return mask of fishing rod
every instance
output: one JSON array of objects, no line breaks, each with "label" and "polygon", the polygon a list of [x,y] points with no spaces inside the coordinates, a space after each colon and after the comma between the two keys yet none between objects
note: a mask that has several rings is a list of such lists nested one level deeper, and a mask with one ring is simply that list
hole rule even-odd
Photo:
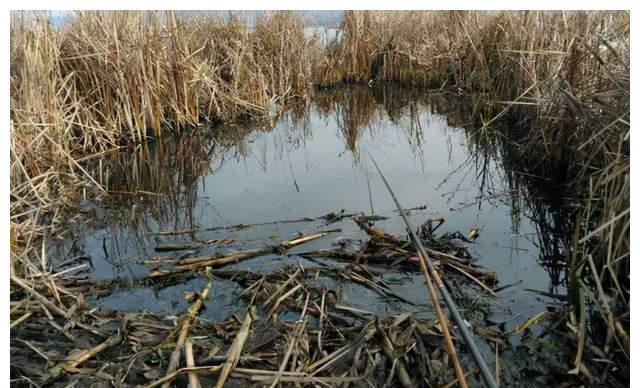
[{"label": "fishing rod", "polygon": [[[455,304],[433,264],[420,240],[417,236],[404,211],[385,177],[378,166],[373,157],[369,154],[372,161],[394,201],[407,228],[411,238],[418,252],[421,267],[427,283],[437,314],[440,312],[439,305],[433,291],[433,286],[429,274],[433,277],[442,297],[462,335],[465,342],[471,353],[474,360],[480,371],[486,386],[490,388],[497,388],[498,386],[485,361],[478,349],[471,334],[468,329]],[[449,351],[453,359],[457,361],[456,352],[450,337],[445,334]],[[454,364],[459,383],[463,386],[466,386],[466,382],[459,365]],[[442,332],[448,334],[448,329],[445,324]]]}]

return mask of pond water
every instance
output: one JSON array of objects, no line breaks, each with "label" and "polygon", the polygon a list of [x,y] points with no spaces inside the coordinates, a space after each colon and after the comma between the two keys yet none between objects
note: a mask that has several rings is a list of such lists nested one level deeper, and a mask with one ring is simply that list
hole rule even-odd
[{"label": "pond water", "polygon": [[[92,258],[88,276],[99,279],[144,278],[151,267],[143,261],[157,255],[177,257],[251,248],[324,229],[339,228],[343,231],[291,250],[287,256],[269,255],[230,266],[270,272],[274,266],[303,261],[294,253],[332,247],[338,240],[367,238],[349,218],[329,226],[320,221],[265,225],[233,231],[203,231],[215,227],[322,216],[332,212],[375,214],[390,217],[375,224],[390,234],[406,236],[404,225],[368,155],[375,159],[405,208],[420,208],[409,212],[414,227],[433,217],[445,217],[439,233],[459,231],[466,236],[471,228],[479,228],[480,236],[468,249],[481,266],[498,274],[499,286],[515,284],[498,294],[490,320],[505,323],[508,330],[556,304],[555,298],[544,297],[527,289],[564,295],[557,273],[545,265],[553,238],[540,212],[545,206],[517,181],[517,174],[506,167],[512,165],[500,142],[469,128],[464,115],[469,109],[455,97],[389,88],[355,87],[318,93],[308,105],[294,108],[265,124],[225,126],[214,129],[215,135],[194,134],[151,144],[140,151],[125,152],[96,164],[96,175],[115,196],[111,199],[86,201],[82,204],[85,222],[78,222],[71,232],[74,238],[52,248],[49,255],[63,259],[81,254]],[[178,315],[188,307],[183,292],[200,290],[207,281],[199,277],[161,289],[141,286],[125,287],[89,303],[113,309],[129,311],[149,310],[157,314]],[[345,305],[385,314],[402,311],[427,312],[432,309],[420,273],[387,275],[397,293],[416,304],[412,306],[387,301],[371,291],[348,284],[327,284],[339,288]],[[213,294],[201,316],[205,319],[223,320],[238,307],[237,294],[242,291],[232,281],[215,281]],[[233,239],[229,245],[210,245],[196,252],[153,252],[159,244],[208,240],[219,238]],[[159,231],[193,231],[172,236],[156,235]]]}]

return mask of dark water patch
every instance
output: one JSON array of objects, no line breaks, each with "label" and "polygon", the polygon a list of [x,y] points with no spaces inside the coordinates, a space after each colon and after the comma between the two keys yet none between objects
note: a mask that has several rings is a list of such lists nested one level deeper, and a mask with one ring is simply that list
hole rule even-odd
[{"label": "dark water patch", "polygon": [[[135,288],[123,289],[106,297],[95,300],[91,300],[87,302],[98,304],[105,308],[117,311],[130,312],[148,311],[159,316],[171,316],[187,310],[190,304],[186,297],[188,293],[198,292],[203,289],[207,282],[205,278],[195,278],[181,284],[171,286],[158,290],[150,288]],[[205,303],[204,309],[199,315],[201,319],[215,321],[223,321],[237,308],[237,299],[240,288],[233,282],[219,280],[214,283],[209,299]]]},{"label": "dark water patch", "polygon": [[[135,193],[105,207],[98,204],[94,217],[106,224],[80,236],[82,249],[93,258],[92,276],[100,278],[144,276],[149,267],[137,264],[141,259],[158,255],[153,248],[159,245],[228,238],[235,241],[225,246],[205,245],[190,254],[208,255],[258,247],[318,228],[318,223],[268,225],[236,231],[197,232],[178,236],[158,236],[153,234],[162,231],[210,228],[236,224],[317,216],[344,209],[348,212],[372,212],[389,217],[376,224],[390,234],[404,234],[404,228],[381,182],[363,156],[365,152],[371,153],[380,164],[403,202],[412,208],[426,205],[426,209],[411,212],[412,222],[418,225],[431,217],[444,217],[446,221],[439,231],[467,233],[472,227],[480,230],[480,238],[468,248],[482,265],[498,272],[501,285],[521,281],[501,302],[505,315],[523,314],[544,308],[544,304],[523,289],[531,288],[563,293],[538,262],[549,254],[543,251],[553,243],[554,231],[539,230],[546,225],[530,207],[525,188],[512,185],[499,152],[493,152],[464,129],[449,126],[450,117],[437,114],[444,102],[440,96],[425,96],[395,88],[374,89],[359,87],[320,93],[308,111],[285,114],[271,131],[231,127],[217,130],[230,132],[222,137],[192,136],[157,145],[156,150],[126,155],[102,171],[111,191]],[[337,224],[342,229],[341,238],[364,238],[362,232],[348,220]],[[289,258],[263,258],[242,265],[253,267]],[[324,239],[300,250],[329,247],[332,242]],[[180,258],[186,252],[169,252],[161,255]]]}]

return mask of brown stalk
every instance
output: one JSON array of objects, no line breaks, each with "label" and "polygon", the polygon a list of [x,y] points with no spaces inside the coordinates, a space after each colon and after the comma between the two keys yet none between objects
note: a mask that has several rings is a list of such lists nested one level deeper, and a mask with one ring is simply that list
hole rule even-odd
[{"label": "brown stalk", "polygon": [[201,366],[189,367],[181,368],[143,387],[146,388],[153,388],[164,384],[169,383],[175,379],[179,374],[186,373],[216,373],[222,369],[222,365],[211,365],[209,366]]},{"label": "brown stalk", "polygon": [[[166,371],[165,376],[169,375],[176,371],[180,362],[180,357],[183,350],[191,327],[204,303],[204,300],[207,298],[213,283],[209,281],[201,293],[198,299],[190,306],[182,320],[180,328],[179,335],[175,348],[171,355],[170,361]],[[164,388],[169,388],[169,382],[163,384]]]},{"label": "brown stalk", "polygon": [[63,369],[72,372],[79,366],[83,363],[105,350],[120,343],[122,340],[122,336],[120,332],[118,332],[105,341],[92,348],[87,350],[70,360],[53,368],[49,372],[51,376],[56,377],[61,373]]},{"label": "brown stalk", "polygon": [[189,258],[185,264],[178,264],[173,268],[169,270],[153,270],[149,273],[149,277],[161,277],[180,272],[208,267],[218,267],[237,262],[250,259],[280,250],[286,250],[298,245],[326,236],[333,231],[326,231],[307,236],[303,236],[292,240],[282,242],[275,247],[271,247],[261,248],[237,252],[223,257],[203,257]]},{"label": "brown stalk", "polygon": [[248,336],[252,320],[250,313],[247,313],[241,326],[239,331],[227,353],[227,358],[223,366],[216,384],[216,388],[222,388],[226,380],[230,373],[235,367],[239,361],[245,342]]},{"label": "brown stalk", "polygon": [[439,300],[432,281],[432,277],[434,278],[439,287],[445,287],[437,272],[434,271],[430,274],[425,265],[425,259],[419,251],[418,254],[421,258],[420,263],[421,270],[424,276],[430,297],[444,336],[447,352],[451,355],[451,359],[455,370],[459,385],[462,387],[468,387],[464,373],[457,357],[457,353],[449,329],[448,321],[442,310],[438,301]]},{"label": "brown stalk", "polygon": [[[193,350],[191,341],[187,340],[185,343],[185,352],[186,364],[187,368],[191,368],[195,367],[195,363],[193,354]],[[196,373],[188,372],[189,384],[191,388],[199,388],[201,387],[199,379]]]}]

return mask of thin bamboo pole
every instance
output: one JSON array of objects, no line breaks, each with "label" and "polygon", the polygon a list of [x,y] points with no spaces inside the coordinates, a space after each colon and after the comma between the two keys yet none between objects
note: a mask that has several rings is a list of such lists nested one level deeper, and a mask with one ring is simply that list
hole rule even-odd
[{"label": "thin bamboo pole", "polygon": [[465,376],[459,364],[457,357],[456,351],[449,333],[446,319],[440,308],[431,278],[435,281],[441,294],[473,357],[476,364],[480,370],[486,386],[490,388],[498,388],[495,380],[488,368],[455,304],[427,253],[420,240],[417,236],[403,209],[386,179],[375,161],[371,155],[369,155],[389,192],[397,207],[406,225],[411,238],[419,254],[420,262],[420,266],[425,278],[437,315],[442,327],[448,351],[452,357],[459,384],[463,387],[467,387]]}]

